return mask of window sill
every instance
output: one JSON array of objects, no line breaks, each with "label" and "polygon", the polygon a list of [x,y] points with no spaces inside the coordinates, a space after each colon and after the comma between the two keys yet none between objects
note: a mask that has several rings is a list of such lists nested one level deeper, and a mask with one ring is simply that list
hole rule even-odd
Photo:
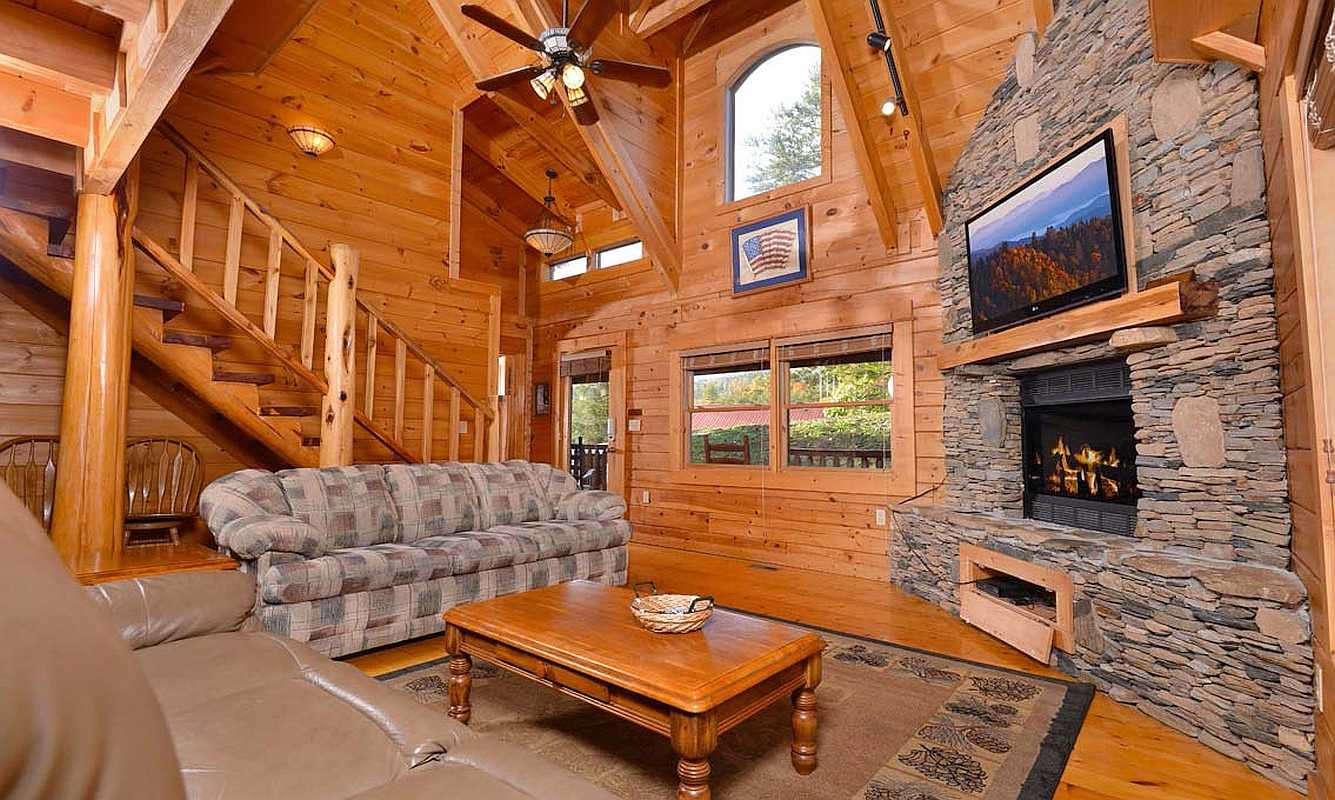
[{"label": "window sill", "polygon": [[736,200],[726,201],[718,208],[718,212],[725,213],[737,211],[751,207],[761,205],[827,185],[832,182],[832,175],[827,168],[820,175],[758,194]]},{"label": "window sill", "polygon": [[724,486],[738,488],[837,492],[843,494],[870,494],[908,497],[914,493],[913,479],[901,477],[895,469],[880,471],[864,471],[829,469],[806,467],[775,470],[769,468],[719,465],[686,467],[672,472],[672,482],[693,485]]}]

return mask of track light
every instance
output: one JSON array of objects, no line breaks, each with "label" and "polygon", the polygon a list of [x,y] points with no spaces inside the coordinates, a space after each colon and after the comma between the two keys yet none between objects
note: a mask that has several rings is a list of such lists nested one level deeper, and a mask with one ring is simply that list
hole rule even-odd
[{"label": "track light", "polygon": [[530,81],[530,85],[539,98],[546,101],[549,97],[556,81],[556,77],[553,70],[548,70]]},{"label": "track light", "polygon": [[872,31],[867,36],[867,43],[873,48],[887,52],[891,51],[892,44],[890,38],[884,33],[877,31]]}]

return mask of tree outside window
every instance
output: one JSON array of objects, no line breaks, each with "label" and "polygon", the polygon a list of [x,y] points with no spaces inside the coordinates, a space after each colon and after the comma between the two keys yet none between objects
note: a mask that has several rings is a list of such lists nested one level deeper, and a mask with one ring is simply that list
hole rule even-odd
[{"label": "tree outside window", "polygon": [[731,199],[740,199],[819,176],[822,166],[822,120],[821,53],[819,47],[804,45],[778,51],[757,64],[732,90]]}]

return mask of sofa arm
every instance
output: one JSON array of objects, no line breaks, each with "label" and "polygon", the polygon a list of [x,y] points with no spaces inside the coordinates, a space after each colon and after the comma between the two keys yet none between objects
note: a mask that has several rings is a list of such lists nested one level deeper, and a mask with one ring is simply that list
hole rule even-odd
[{"label": "sofa arm", "polygon": [[254,576],[236,571],[170,574],[99,584],[86,589],[94,600],[108,611],[122,638],[134,650],[198,636],[256,628],[251,614],[255,606],[256,588]]},{"label": "sofa arm", "polygon": [[214,535],[218,544],[239,557],[249,560],[255,559],[267,552],[275,551],[298,554],[311,559],[327,553],[325,537],[321,531],[308,523],[291,516],[278,514],[261,514],[234,519]]},{"label": "sofa arm", "polygon": [[561,499],[557,511],[557,517],[564,521],[593,520],[609,521],[622,518],[626,514],[627,505],[624,499],[615,493],[598,490],[582,490],[567,495]]}]

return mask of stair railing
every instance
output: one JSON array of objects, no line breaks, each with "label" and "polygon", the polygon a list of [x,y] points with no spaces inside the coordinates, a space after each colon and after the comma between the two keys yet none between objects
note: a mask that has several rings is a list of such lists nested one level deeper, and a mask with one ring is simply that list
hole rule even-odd
[{"label": "stair railing", "polygon": [[[324,346],[317,332],[322,320],[321,302],[335,271],[309,251],[296,236],[218,166],[168,123],[158,124],[157,130],[185,159],[177,256],[136,225],[134,242],[175,280],[202,295],[235,327],[262,346],[306,385],[324,395],[329,383],[313,367]],[[357,296],[356,305],[357,328],[365,342],[364,388],[356,404],[356,423],[400,459],[427,462],[441,455],[435,452],[436,422],[446,425],[449,460],[460,458],[462,421],[466,412],[473,422],[471,458],[482,462],[494,413],[489,404],[473,395],[416,340]],[[228,212],[220,285],[216,290],[196,273],[200,176],[208,177],[227,198]],[[241,308],[243,239],[248,222],[257,222],[269,239],[258,324]],[[288,345],[279,342],[291,333],[281,329],[279,309],[285,262],[302,264],[298,342]],[[377,412],[381,373],[381,353],[393,351],[392,401]],[[421,381],[420,413],[416,415],[417,447],[410,446],[408,388],[413,380]],[[443,414],[437,408],[444,401]]]}]

